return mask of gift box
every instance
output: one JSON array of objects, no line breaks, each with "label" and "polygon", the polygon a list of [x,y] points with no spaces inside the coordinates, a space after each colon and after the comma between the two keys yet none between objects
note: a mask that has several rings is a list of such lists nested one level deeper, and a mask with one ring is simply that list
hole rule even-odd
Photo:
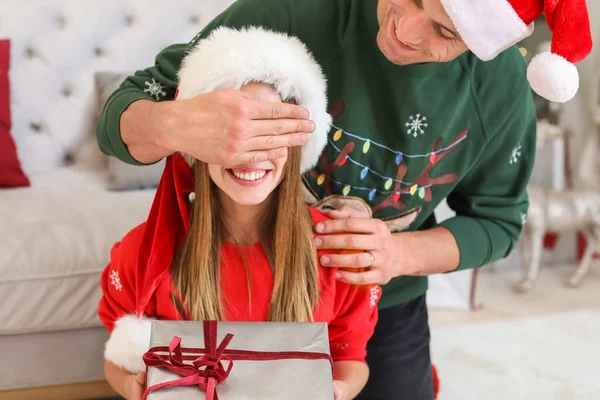
[{"label": "gift box", "polygon": [[144,395],[149,400],[198,400],[203,399],[212,400],[282,399],[291,400],[333,400],[332,360],[330,356],[327,325],[323,323],[226,322],[206,321],[162,321],[152,320],[150,350],[143,356],[147,367],[147,389]]}]

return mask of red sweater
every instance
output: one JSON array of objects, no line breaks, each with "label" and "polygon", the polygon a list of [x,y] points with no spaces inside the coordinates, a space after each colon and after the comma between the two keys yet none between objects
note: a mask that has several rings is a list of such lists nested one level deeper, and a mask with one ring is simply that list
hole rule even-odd
[{"label": "red sweater", "polygon": [[[313,315],[315,322],[328,322],[331,353],[333,360],[355,360],[364,361],[366,354],[366,345],[373,332],[377,317],[377,305],[381,292],[380,286],[353,286],[335,280],[335,269],[323,267],[319,267],[319,287],[321,294],[320,302],[315,309]],[[246,246],[242,249],[246,263],[245,268],[239,253],[231,243],[225,243],[221,250],[221,281],[225,312],[225,319],[231,321],[266,321],[274,282],[273,274],[265,253],[260,244]],[[136,282],[141,281],[137,276],[136,259],[146,223],[131,230],[121,241],[115,244],[111,252],[111,261],[102,276],[103,297],[99,307],[99,316],[107,328],[112,332],[115,321],[126,315],[140,313],[136,309],[136,300],[140,296],[136,291]],[[178,297],[173,295],[171,276],[171,272],[169,268],[151,285],[156,288],[151,294],[143,313],[145,317],[168,320],[182,320],[186,312]],[[320,211],[310,208],[314,223],[328,219]],[[249,296],[246,269],[248,269],[251,285],[251,302]]]}]

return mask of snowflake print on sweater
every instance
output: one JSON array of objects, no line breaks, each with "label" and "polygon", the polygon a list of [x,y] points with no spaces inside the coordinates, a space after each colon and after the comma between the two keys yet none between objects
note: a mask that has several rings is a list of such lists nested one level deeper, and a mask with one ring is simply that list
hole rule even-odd
[{"label": "snowflake print on sweater", "polygon": [[373,308],[377,306],[381,294],[381,290],[380,286],[374,286],[370,288],[370,307]]},{"label": "snowflake print on sweater", "polygon": [[188,45],[191,46],[195,45],[198,40],[202,35],[202,33],[204,32],[200,31],[188,42]]},{"label": "snowflake print on sweater", "polygon": [[338,351],[344,351],[348,350],[349,346],[349,344],[347,343],[331,343],[331,346]]},{"label": "snowflake print on sweater", "polygon": [[522,155],[521,152],[522,147],[521,144],[518,144],[512,151],[511,158],[510,156],[509,164],[516,164],[521,156]]},{"label": "snowflake print on sweater", "polygon": [[156,98],[157,101],[161,101],[161,97],[165,97],[167,94],[165,90],[164,91],[165,87],[163,86],[153,78],[152,77],[151,81],[146,81],[145,83],[146,89],[143,91],[145,92]]},{"label": "snowflake print on sweater", "polygon": [[420,113],[415,116],[410,116],[408,121],[405,125],[407,128],[407,134],[412,136],[416,138],[418,134],[425,135],[425,128],[428,128],[427,117],[422,115]]},{"label": "snowflake print on sweater", "polygon": [[113,270],[110,273],[110,280],[111,280],[110,284],[114,286],[117,291],[121,291],[122,290],[122,286],[121,281],[118,272],[119,271]]}]

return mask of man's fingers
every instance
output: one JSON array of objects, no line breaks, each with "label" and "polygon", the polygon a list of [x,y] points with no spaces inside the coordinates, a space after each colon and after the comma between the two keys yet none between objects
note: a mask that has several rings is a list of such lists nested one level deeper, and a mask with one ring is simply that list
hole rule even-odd
[{"label": "man's fingers", "polygon": [[282,158],[287,155],[287,150],[286,146],[281,148],[273,149],[265,151],[252,151],[244,153],[239,154],[235,159],[233,164],[238,165],[253,164],[263,162],[269,160],[274,160]]},{"label": "man's fingers", "polygon": [[370,254],[366,252],[359,252],[361,253],[349,254],[328,254],[321,256],[319,260],[321,265],[325,267],[336,267],[357,269],[361,268],[364,269],[370,267],[372,263],[372,258]]},{"label": "man's fingers", "polygon": [[318,249],[323,249],[355,250],[374,250],[378,249],[377,237],[374,235],[348,234],[338,234],[334,235],[327,235],[315,237],[315,243]]},{"label": "man's fingers", "polygon": [[250,151],[255,151],[277,149],[287,147],[301,146],[308,142],[309,138],[308,134],[300,132],[294,132],[281,135],[261,136],[252,137],[246,140],[244,146]]},{"label": "man's fingers", "polygon": [[378,232],[378,225],[376,220],[368,218],[362,218],[350,217],[352,218],[337,219],[333,219],[319,223],[315,227],[315,231],[320,234],[343,233],[374,233]]},{"label": "man's fingers", "polygon": [[343,388],[342,388],[340,383],[336,381],[333,382],[334,392],[334,400],[341,400],[344,393],[343,392]]},{"label": "man's fingers", "polygon": [[146,374],[145,372],[141,372],[136,375],[136,381],[143,387],[145,387],[146,383]]},{"label": "man's fingers", "polygon": [[250,118],[256,120],[285,119],[305,120],[309,118],[310,114],[308,110],[297,105],[285,103],[262,101],[254,101],[250,108]]},{"label": "man's fingers", "polygon": [[366,272],[352,272],[340,270],[337,271],[336,274],[337,279],[341,281],[349,284],[360,285],[377,284],[381,284],[382,278],[379,270],[374,269]]},{"label": "man's fingers", "polygon": [[357,210],[351,207],[345,205],[337,210],[332,210],[328,212],[328,216],[335,219],[346,218],[371,218],[370,216],[363,212]]},{"label": "man's fingers", "polygon": [[255,137],[267,137],[270,135],[280,135],[298,132],[299,133],[312,133],[315,131],[316,127],[314,122],[310,120],[290,119],[272,119],[270,120],[257,120],[249,122],[248,131],[250,138]]}]

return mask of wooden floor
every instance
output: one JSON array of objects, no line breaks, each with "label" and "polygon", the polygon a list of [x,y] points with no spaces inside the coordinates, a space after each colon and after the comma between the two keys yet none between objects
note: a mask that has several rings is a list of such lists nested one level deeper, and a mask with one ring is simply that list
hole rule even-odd
[{"label": "wooden floor", "polygon": [[0,397],[3,400],[78,400],[121,399],[104,380],[101,382],[86,383],[28,389],[9,391],[0,391]]}]

